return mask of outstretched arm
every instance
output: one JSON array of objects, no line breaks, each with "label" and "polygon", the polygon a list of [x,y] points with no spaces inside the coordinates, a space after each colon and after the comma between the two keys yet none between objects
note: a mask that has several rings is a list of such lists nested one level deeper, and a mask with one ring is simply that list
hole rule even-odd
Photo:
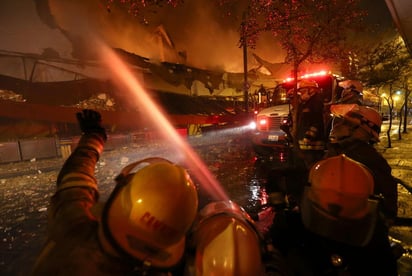
[{"label": "outstretched arm", "polygon": [[57,181],[56,193],[52,198],[51,206],[49,214],[52,221],[55,220],[57,225],[65,224],[88,215],[88,210],[98,201],[98,193],[97,182],[95,176],[95,166],[103,150],[104,144],[107,138],[104,128],[101,125],[101,118],[99,113],[95,111],[86,109],[76,114],[80,128],[83,134],[77,146],[64,164],[58,176]]}]

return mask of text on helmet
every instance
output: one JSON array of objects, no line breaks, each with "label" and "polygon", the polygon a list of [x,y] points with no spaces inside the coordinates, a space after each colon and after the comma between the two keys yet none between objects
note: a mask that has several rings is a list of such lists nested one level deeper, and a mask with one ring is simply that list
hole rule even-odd
[{"label": "text on helmet", "polygon": [[142,224],[151,230],[155,231],[160,232],[167,235],[175,235],[179,232],[177,230],[163,222],[154,216],[149,212],[146,212],[141,216],[140,220]]}]

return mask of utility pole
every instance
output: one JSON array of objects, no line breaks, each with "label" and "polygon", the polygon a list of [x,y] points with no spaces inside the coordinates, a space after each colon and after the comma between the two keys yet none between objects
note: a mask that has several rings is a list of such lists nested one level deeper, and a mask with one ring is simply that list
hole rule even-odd
[{"label": "utility pole", "polygon": [[244,108],[246,113],[250,112],[249,111],[248,94],[249,96],[248,89],[249,89],[248,76],[247,56],[247,43],[246,24],[246,12],[243,13],[242,30],[242,39],[243,55],[244,75]]}]

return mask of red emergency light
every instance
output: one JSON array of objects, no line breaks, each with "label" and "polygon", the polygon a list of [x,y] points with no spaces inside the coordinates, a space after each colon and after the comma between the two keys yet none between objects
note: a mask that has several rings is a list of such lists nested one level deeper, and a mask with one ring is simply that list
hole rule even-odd
[{"label": "red emergency light", "polygon": [[[325,76],[331,74],[331,72],[330,71],[322,70],[320,71],[303,75],[297,78],[300,79],[306,79],[314,77]],[[295,79],[290,77],[283,80],[284,84],[286,82],[290,82],[294,80]]]}]

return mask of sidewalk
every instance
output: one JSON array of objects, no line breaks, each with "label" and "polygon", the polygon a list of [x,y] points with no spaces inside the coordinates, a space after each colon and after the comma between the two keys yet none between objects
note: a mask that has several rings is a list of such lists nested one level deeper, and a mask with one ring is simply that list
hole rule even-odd
[{"label": "sidewalk", "polygon": [[[412,124],[408,128],[407,133],[401,133],[401,140],[399,140],[398,131],[398,126],[392,126],[391,135],[391,148],[388,148],[388,140],[386,132],[387,128],[387,124],[382,125],[382,131],[380,137],[381,142],[376,145],[376,149],[383,155],[388,162],[392,169],[393,176],[403,181],[404,184],[410,187],[410,191],[412,191]],[[412,212],[409,217],[412,217]],[[412,201],[412,194],[410,199]]]},{"label": "sidewalk", "polygon": [[[393,227],[390,234],[395,238],[401,240],[404,245],[410,250],[412,250],[412,168],[412,124],[408,128],[408,133],[401,133],[401,140],[399,140],[398,133],[398,124],[392,126],[391,135],[392,148],[388,148],[388,141],[386,132],[388,125],[383,123],[380,139],[381,141],[376,146],[377,150],[385,157],[392,169],[392,175],[402,181],[403,185],[398,185],[398,217],[404,220],[399,224]],[[412,262],[412,258],[409,258],[408,262]]]},{"label": "sidewalk", "polygon": [[398,131],[398,125],[396,121],[391,130],[391,148],[387,148],[388,144],[387,132],[388,124],[386,121],[382,126],[382,131],[380,137],[380,142],[376,145],[376,149],[385,157],[392,169],[392,175],[402,181],[404,183],[398,185],[398,216],[400,219],[395,225],[391,227],[390,234],[392,238],[399,241],[403,248],[407,250],[398,261],[398,273],[402,276],[411,275],[412,271],[412,125],[408,125],[407,133],[401,133],[401,140],[399,140]]}]

